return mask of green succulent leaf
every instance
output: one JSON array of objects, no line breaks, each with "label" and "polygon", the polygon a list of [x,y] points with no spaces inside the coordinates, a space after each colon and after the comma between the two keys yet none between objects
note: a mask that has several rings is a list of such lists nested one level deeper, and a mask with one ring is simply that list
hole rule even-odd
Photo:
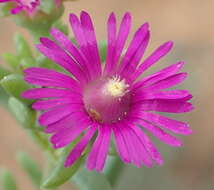
[{"label": "green succulent leaf", "polygon": [[0,80],[4,77],[10,74],[11,72],[6,69],[2,67],[0,67]]},{"label": "green succulent leaf", "polygon": [[69,30],[67,25],[61,22],[61,20],[56,21],[53,25],[53,27],[54,27],[58,29],[66,35],[70,34],[69,33]]},{"label": "green succulent leaf", "polygon": [[2,56],[4,61],[9,65],[12,70],[16,71],[20,71],[19,67],[20,59],[19,57],[11,53],[4,53]]},{"label": "green succulent leaf", "polygon": [[37,65],[34,59],[30,57],[28,57],[21,59],[20,65],[22,71],[23,70],[29,67],[33,67],[37,66]]},{"label": "green succulent leaf", "polygon": [[33,57],[32,53],[30,49],[30,47],[25,39],[20,34],[16,34],[15,37],[15,45],[18,56],[22,58],[29,57]]},{"label": "green succulent leaf", "polygon": [[35,187],[39,188],[40,186],[41,181],[42,177],[42,171],[41,171],[39,166],[37,164],[27,153],[23,152],[18,152],[17,155],[17,161],[22,167],[30,178],[32,182],[35,186]]},{"label": "green succulent leaf", "polygon": [[71,145],[65,148],[60,156],[60,158],[57,162],[55,166],[52,171],[48,172],[51,174],[46,178],[45,178],[44,182],[43,182],[41,187],[44,188],[52,188],[57,187],[63,184],[67,181],[76,173],[84,159],[84,156],[80,157],[73,165],[68,168],[65,168],[64,165],[65,160],[73,147],[75,145],[76,141],[72,143],[71,144]]},{"label": "green succulent leaf", "polygon": [[1,184],[4,190],[18,190],[18,187],[17,186],[14,178],[10,171],[6,169],[2,169],[0,173],[0,178]]},{"label": "green succulent leaf", "polygon": [[6,92],[10,95],[20,100],[25,103],[30,104],[34,101],[22,98],[21,95],[24,91],[32,87],[26,83],[23,79],[23,76],[19,74],[11,74],[6,76],[0,81],[0,83],[1,85]]},{"label": "green succulent leaf", "polygon": [[45,13],[50,14],[52,10],[53,10],[55,6],[55,2],[52,0],[44,0],[46,1],[41,1],[41,3],[40,7]]},{"label": "green succulent leaf", "polygon": [[96,171],[88,171],[87,169],[83,168],[82,167],[72,179],[72,181],[76,184],[79,189],[84,190],[113,190],[110,184],[107,179],[104,175],[105,174],[94,172]]},{"label": "green succulent leaf", "polygon": [[17,99],[13,97],[10,97],[8,103],[10,111],[12,112],[19,123],[25,128],[34,128],[36,117],[36,113],[35,111],[31,109],[25,104]]}]

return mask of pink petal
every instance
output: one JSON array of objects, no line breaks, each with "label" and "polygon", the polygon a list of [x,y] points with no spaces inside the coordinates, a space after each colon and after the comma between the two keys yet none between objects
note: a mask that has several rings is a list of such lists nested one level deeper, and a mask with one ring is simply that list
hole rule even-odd
[{"label": "pink petal", "polygon": [[182,142],[180,140],[173,136],[167,133],[158,127],[145,121],[141,120],[142,121],[138,121],[138,124],[143,125],[141,126],[150,132],[159,139],[163,142],[169,145],[174,146],[181,146],[182,144]]},{"label": "pink petal", "polygon": [[[114,53],[110,64],[110,68],[108,68],[108,73],[109,75],[113,73],[115,69],[120,57],[126,41],[131,27],[131,17],[130,13],[126,13],[123,18],[120,27],[119,32],[117,37],[116,42],[114,49],[112,53]],[[113,19],[114,17],[112,16],[111,18]]]},{"label": "pink petal", "polygon": [[147,135],[140,129],[136,126],[132,126],[132,130],[134,131],[149,154],[154,161],[156,161],[157,164],[162,165],[163,163],[163,159],[159,152],[156,148],[155,146]]},{"label": "pink petal", "polygon": [[188,135],[192,133],[192,130],[190,129],[188,124],[183,122],[172,119],[161,115],[149,112],[141,112],[139,116],[140,116],[140,118],[150,122],[156,125],[171,131],[178,134]]},{"label": "pink petal", "polygon": [[32,104],[32,108],[36,110],[44,110],[51,109],[55,107],[61,106],[67,104],[82,104],[81,100],[80,98],[76,99],[68,97],[64,97],[66,98],[51,99],[47,100],[42,100],[36,101],[36,102]]},{"label": "pink petal", "polygon": [[148,87],[144,88],[143,87],[144,91],[155,91],[153,92],[158,91],[164,89],[166,89],[174,86],[180,83],[186,79],[187,75],[187,73],[178,73],[180,74],[176,74],[169,77],[165,79],[159,81],[155,83]]},{"label": "pink petal", "polygon": [[87,12],[83,11],[82,10],[80,17],[82,27],[85,37],[86,40],[88,44],[88,48],[90,52],[92,57],[98,73],[98,76],[100,76],[102,71],[100,58],[98,48],[95,32],[93,24],[89,14]]},{"label": "pink petal", "polygon": [[111,127],[107,126],[102,126],[103,134],[104,132],[103,136],[102,141],[99,148],[99,152],[98,152],[96,160],[97,160],[96,163],[96,171],[103,171],[101,170],[105,167],[104,166],[107,156],[110,142],[111,132]]},{"label": "pink petal", "polygon": [[87,118],[87,116],[85,112],[77,111],[79,112],[76,112],[64,117],[56,122],[47,126],[45,129],[45,132],[48,133],[55,133],[59,131],[60,130],[67,128],[68,126],[73,127],[71,126],[77,125],[78,121],[82,119],[83,118]]},{"label": "pink petal", "polygon": [[131,131],[129,127],[129,132],[132,136],[132,140],[134,145],[136,149],[135,151],[136,151],[138,156],[141,160],[141,161],[144,165],[148,167],[152,167],[153,163],[152,159],[151,159],[150,155],[146,149],[146,148],[139,137],[137,135],[132,129]]},{"label": "pink petal", "polygon": [[86,72],[88,78],[91,79],[90,73],[93,74],[93,70],[91,70],[90,64],[84,55],[72,42],[66,35],[57,29],[56,28],[52,28],[50,32],[54,39],[66,50],[70,53],[70,57],[71,55],[76,61]]},{"label": "pink petal", "polygon": [[173,42],[169,41],[170,42],[167,42],[163,44],[159,47],[142,63],[134,74],[133,77],[134,80],[139,77],[142,73],[150,67],[164,56],[170,51],[173,45]]},{"label": "pink petal", "polygon": [[175,113],[179,113],[190,112],[193,108],[192,104],[188,102],[172,100],[160,100],[156,99],[158,100],[146,100],[142,101],[140,105],[137,106],[139,106],[141,110],[146,111],[155,111],[164,112]]},{"label": "pink petal", "polygon": [[51,86],[51,85],[55,87],[70,88],[68,89],[74,90],[78,92],[80,91],[80,87],[78,82],[70,77],[70,76],[60,73],[50,69],[42,68],[32,67],[24,70],[25,76],[26,81],[27,81],[32,84],[44,86]]},{"label": "pink petal", "polygon": [[46,126],[56,122],[61,119],[75,112],[82,111],[80,110],[84,107],[82,105],[72,104],[67,104],[62,106],[54,108],[54,109],[41,114],[38,120],[41,125]]},{"label": "pink petal", "polygon": [[142,164],[142,157],[141,152],[140,152],[142,148],[138,141],[136,140],[136,136],[133,135],[133,133],[131,133],[131,131],[128,126],[122,127],[120,126],[121,133],[122,133],[126,140],[126,144],[127,144],[130,156],[130,157],[132,161],[136,166],[140,168]]},{"label": "pink petal", "polygon": [[149,39],[150,35],[148,29],[149,26],[148,23],[146,23],[138,29],[133,38],[125,54],[119,67],[119,73],[128,72],[127,69],[127,68],[131,69],[135,70],[139,62],[143,55],[148,44]]},{"label": "pink petal", "polygon": [[55,134],[52,136],[50,140],[53,145],[54,143],[54,148],[61,148],[67,145],[80,135],[83,131],[87,129],[87,128],[91,123],[87,121],[86,120],[84,124],[84,122],[80,122],[76,125],[67,126],[67,128],[60,130]]},{"label": "pink petal", "polygon": [[128,148],[126,144],[126,141],[123,135],[120,131],[120,129],[116,126],[114,127],[113,128],[113,133],[114,131],[116,145],[117,151],[124,163],[129,163],[131,162],[129,153]]},{"label": "pink petal", "polygon": [[164,99],[177,100],[185,98],[190,96],[190,93],[186,90],[175,90],[165,91],[153,92],[155,93],[147,91],[145,93],[142,89],[142,91],[136,94],[133,99],[134,99],[134,102],[137,102],[145,100],[160,99]]},{"label": "pink petal", "polygon": [[71,90],[66,89],[62,89],[46,88],[33,88],[28,90],[24,92],[23,91],[22,97],[23,97],[27,99],[35,99],[46,98],[50,98],[57,97],[55,98],[64,97],[74,97],[76,98],[81,96],[78,94],[73,93]]},{"label": "pink petal", "polygon": [[88,156],[87,160],[87,164],[86,164],[88,169],[90,170],[94,170],[96,167],[97,157],[99,153],[101,142],[102,144],[102,140],[104,135],[103,130],[101,130],[101,128],[102,126],[98,128],[98,135],[94,143],[93,144],[92,148]]},{"label": "pink petal", "polygon": [[175,74],[179,71],[180,71],[184,64],[184,62],[178,62],[175,64],[173,64],[153,74],[148,76],[137,82],[130,88],[133,89],[140,89],[138,88],[149,86],[161,80],[166,79],[166,78]]},{"label": "pink petal", "polygon": [[78,18],[75,14],[70,14],[70,16],[69,18],[72,29],[76,39],[80,47],[80,49],[84,55],[87,59],[90,64],[91,70],[93,70],[93,73],[91,73],[92,75],[90,76],[94,78],[91,79],[95,79],[99,74],[99,71],[97,69],[97,63],[93,61],[92,54],[90,51],[90,46],[87,42],[83,29],[80,22]]},{"label": "pink petal", "polygon": [[124,73],[121,75],[125,77],[130,81],[132,81],[132,77],[131,77],[134,72],[135,72],[136,68],[142,57],[143,56],[149,42],[150,36],[150,34],[149,31],[145,37],[145,40],[144,40],[136,53],[133,57],[130,63],[129,63],[127,68],[125,70],[124,68]]},{"label": "pink petal", "polygon": [[116,63],[114,62],[113,62],[115,50],[116,42],[116,37],[117,39],[116,34],[117,31],[116,26],[116,18],[114,13],[111,13],[109,17],[107,26],[108,30],[107,28],[108,36],[108,42],[106,62],[104,72],[106,76],[110,71],[111,73],[112,69],[113,68],[114,68]]},{"label": "pink petal", "polygon": [[64,68],[69,72],[75,76],[75,78],[81,82],[85,82],[87,79],[85,77],[83,72],[74,61],[73,59],[69,58],[69,56],[64,53],[61,52],[55,49],[50,49],[41,44],[40,44],[36,46],[39,51],[46,56]]},{"label": "pink petal", "polygon": [[65,167],[68,167],[72,165],[81,155],[84,150],[95,133],[96,132],[96,128],[97,127],[93,126],[91,127],[90,127],[83,137],[81,139],[75,146],[71,152],[66,159],[65,163]]}]

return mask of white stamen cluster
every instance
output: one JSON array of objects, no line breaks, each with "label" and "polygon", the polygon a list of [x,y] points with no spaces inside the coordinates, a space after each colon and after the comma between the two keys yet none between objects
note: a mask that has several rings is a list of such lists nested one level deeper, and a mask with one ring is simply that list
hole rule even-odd
[{"label": "white stamen cluster", "polygon": [[114,97],[120,97],[124,95],[128,90],[126,89],[130,86],[127,84],[126,85],[124,78],[122,81],[119,76],[115,76],[115,77],[109,79],[105,85],[104,86],[103,92],[106,94],[110,95]]}]

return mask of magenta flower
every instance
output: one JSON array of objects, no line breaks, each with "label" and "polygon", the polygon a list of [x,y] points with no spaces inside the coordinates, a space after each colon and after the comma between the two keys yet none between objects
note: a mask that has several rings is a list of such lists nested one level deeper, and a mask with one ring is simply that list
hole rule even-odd
[{"label": "magenta flower", "polygon": [[25,79],[28,83],[41,86],[41,88],[33,88],[23,93],[23,97],[38,100],[31,106],[36,110],[43,111],[39,118],[39,123],[45,127],[45,132],[53,134],[50,140],[55,148],[65,147],[80,135],[81,139],[76,145],[68,156],[65,162],[65,167],[71,166],[81,155],[89,143],[92,144],[87,160],[87,169],[101,171],[105,163],[112,134],[114,134],[116,148],[119,155],[123,162],[128,163],[132,163],[140,168],[143,165],[150,167],[155,163],[159,165],[163,164],[163,160],[160,154],[150,139],[145,132],[146,130],[165,143],[172,146],[181,146],[181,141],[167,132],[173,132],[177,134],[188,135],[192,132],[187,123],[175,120],[155,112],[183,113],[191,111],[193,108],[192,104],[188,102],[193,96],[186,90],[165,90],[182,82],[188,74],[180,71],[185,62],[180,62],[171,65],[153,74],[143,78],[139,78],[145,71],[171,50],[173,43],[167,42],[160,46],[148,57],[141,64],[140,62],[148,44],[150,37],[149,25],[146,23],[137,30],[131,42],[126,51],[123,49],[130,30],[131,24],[131,15],[127,12],[123,18],[117,34],[116,19],[114,13],[110,15],[107,26],[108,30],[108,46],[106,62],[102,65],[100,59],[94,28],[90,16],[85,12],[81,12],[80,20],[75,14],[70,14],[70,23],[78,45],[71,42],[68,37],[55,28],[51,30],[51,34],[55,42],[47,38],[40,38],[41,44],[37,45],[39,51],[62,67],[72,75],[65,74],[52,70],[44,68],[29,68],[24,71],[25,75]]},{"label": "magenta flower", "polygon": [[16,4],[16,7],[11,10],[12,15],[13,14],[17,14],[24,10],[25,11],[30,15],[34,13],[39,5],[40,4],[40,0],[0,0],[0,3],[13,2]]}]

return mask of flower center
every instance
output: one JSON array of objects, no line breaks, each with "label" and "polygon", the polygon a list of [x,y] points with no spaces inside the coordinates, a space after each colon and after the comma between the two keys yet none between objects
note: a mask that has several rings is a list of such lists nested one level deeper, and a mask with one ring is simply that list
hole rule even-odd
[{"label": "flower center", "polygon": [[119,97],[123,96],[126,92],[129,85],[125,83],[125,79],[121,80],[120,79],[119,77],[114,77],[110,79],[109,79],[105,86],[104,87],[104,93],[106,93],[114,97]]},{"label": "flower center", "polygon": [[88,85],[85,89],[83,95],[83,99],[85,107],[86,110],[91,118],[96,121],[102,123],[115,123],[123,119],[127,114],[129,110],[131,97],[130,94],[128,90],[129,85],[125,83],[125,82],[124,78],[122,81],[119,77],[114,77],[110,78],[103,78],[93,82]]}]

